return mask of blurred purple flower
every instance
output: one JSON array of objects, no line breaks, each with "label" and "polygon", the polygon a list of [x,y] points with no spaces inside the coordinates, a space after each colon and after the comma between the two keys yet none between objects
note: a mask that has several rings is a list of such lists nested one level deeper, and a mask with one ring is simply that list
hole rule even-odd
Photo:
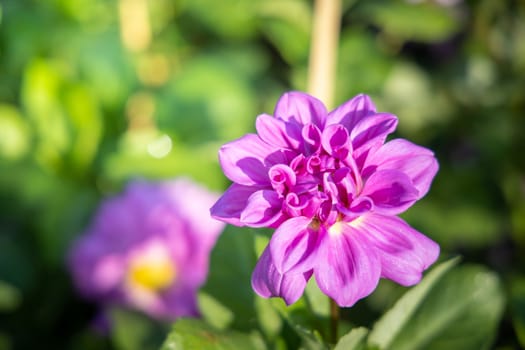
[{"label": "blurred purple flower", "polygon": [[224,145],[219,152],[220,163],[226,176],[234,182],[211,209],[212,216],[237,226],[270,227],[276,230],[256,266],[252,276],[252,287],[262,297],[282,297],[287,304],[295,303],[302,294],[309,278],[314,275],[320,289],[342,306],[350,306],[373,291],[381,277],[390,279],[406,286],[418,283],[424,270],[437,260],[440,246],[412,228],[397,216],[426,194],[438,169],[438,164],[431,151],[402,139],[395,139],[385,143],[387,135],[396,130],[397,118],[392,114],[378,113],[368,95],[359,95],[329,113],[320,101],[304,93],[291,92],[283,95],[276,106],[274,117],[263,114],[256,119],[257,135],[250,134]]},{"label": "blurred purple flower", "polygon": [[106,306],[120,305],[139,310],[157,319],[172,320],[181,316],[198,316],[196,297],[197,290],[205,281],[208,273],[209,255],[224,224],[213,219],[207,214],[210,207],[219,197],[187,179],[179,179],[174,181],[156,182],[136,181],[130,182],[122,194],[105,201],[98,210],[90,227],[73,245],[69,255],[69,264],[75,284],[81,294]]}]

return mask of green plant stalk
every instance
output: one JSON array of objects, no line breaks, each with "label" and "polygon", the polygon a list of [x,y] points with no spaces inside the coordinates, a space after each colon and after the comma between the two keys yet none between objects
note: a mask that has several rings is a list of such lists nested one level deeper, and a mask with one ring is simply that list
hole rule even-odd
[{"label": "green plant stalk", "polygon": [[338,339],[338,333],[339,313],[339,307],[335,301],[331,298],[330,299],[330,341],[332,344],[336,344]]}]

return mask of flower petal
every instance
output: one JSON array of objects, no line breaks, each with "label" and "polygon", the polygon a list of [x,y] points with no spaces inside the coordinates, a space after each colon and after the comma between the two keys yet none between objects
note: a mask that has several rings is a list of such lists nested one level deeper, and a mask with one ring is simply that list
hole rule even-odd
[{"label": "flower petal", "polygon": [[281,224],[272,236],[269,244],[274,263],[277,269],[281,273],[285,273],[291,270],[299,272],[304,272],[311,269],[316,250],[318,237],[318,233],[309,227],[312,219],[305,217],[294,217]]},{"label": "flower petal", "polygon": [[[163,182],[158,184],[158,191],[162,191],[163,197],[170,201],[173,210],[177,210],[180,214],[181,219],[183,219],[200,242],[201,247],[210,247],[214,245],[217,237],[222,231],[224,224],[217,220],[212,219],[211,217],[203,214],[203,209],[212,206],[219,198],[219,193],[213,193],[190,180],[189,178],[177,178],[179,179]],[[152,220],[159,222],[160,218],[154,217]]]},{"label": "flower petal", "polygon": [[241,223],[251,227],[273,227],[273,223],[282,221],[283,215],[281,212],[282,204],[282,200],[276,192],[272,190],[259,190],[250,195],[247,201],[245,209],[241,212],[240,219]]},{"label": "flower petal", "polygon": [[321,145],[321,132],[317,126],[313,124],[305,124],[302,129],[301,136],[304,143],[304,151],[306,155],[310,155],[318,152]]},{"label": "flower petal", "polygon": [[368,158],[363,170],[363,174],[372,171],[387,169],[396,169],[404,173],[409,177],[419,193],[418,199],[422,197],[428,192],[432,181],[439,168],[438,162],[434,156],[433,152],[426,148],[414,144],[404,139],[396,139],[386,143]]},{"label": "flower petal", "polygon": [[439,255],[440,248],[438,244],[414,229],[401,219],[394,216],[386,216],[373,213],[367,213],[359,223],[359,228],[367,231],[367,238],[377,249],[377,253],[381,262],[381,276],[392,280],[402,285],[407,286],[413,285],[419,282],[422,276],[422,272],[435,262]]},{"label": "flower petal", "polygon": [[375,114],[376,109],[372,101],[368,95],[360,94],[348,101],[329,113],[327,119],[327,124],[331,125],[334,124],[343,124],[348,130],[352,130],[359,120],[371,114]]},{"label": "flower petal", "polygon": [[292,91],[282,95],[277,104],[275,109],[274,116],[286,122],[291,122],[302,125],[310,123],[315,125],[322,129],[326,120],[327,112],[323,103],[314,97],[302,92]]},{"label": "flower petal", "polygon": [[266,142],[271,145],[282,148],[294,149],[298,149],[301,142],[301,133],[302,129],[301,125],[294,123],[287,123],[280,119],[275,118],[268,115],[264,114],[258,116],[256,120],[256,126],[257,134]]},{"label": "flower petal", "polygon": [[376,287],[380,278],[381,268],[378,256],[373,248],[363,236],[367,233],[356,229],[350,223],[337,222],[321,241],[318,250],[314,271],[316,280],[319,287],[324,293],[334,299],[339,306],[346,307],[352,306],[359,300],[369,295]]},{"label": "flower petal", "polygon": [[282,297],[288,306],[298,300],[302,295],[306,286],[307,282],[311,276],[312,272],[301,273],[293,274],[289,273],[284,275],[278,272],[272,261],[272,255],[268,246],[262,254],[258,261],[252,274],[251,283],[253,288],[257,294],[263,297]]},{"label": "flower petal", "polygon": [[230,224],[238,226],[244,226],[240,219],[242,211],[245,209],[249,198],[253,193],[260,189],[256,187],[239,185],[234,183],[228,188],[215,204],[211,207],[210,212],[212,217],[218,220],[221,220]]},{"label": "flower petal", "polygon": [[367,179],[361,194],[363,196],[367,196],[373,200],[374,206],[374,210],[385,214],[396,215],[406,210],[419,198],[417,189],[413,186],[412,182],[408,176],[401,172],[396,170],[383,170],[375,172]]},{"label": "flower petal", "polygon": [[236,140],[223,145],[219,151],[219,159],[223,170],[226,176],[231,180],[239,184],[248,186],[253,185],[268,184],[269,182],[267,171],[269,167],[276,164],[287,163],[287,158],[285,154],[277,148],[268,144],[263,141],[255,134],[248,134]]},{"label": "flower petal", "polygon": [[348,130],[341,125],[330,125],[323,130],[321,143],[328,154],[335,158],[343,160],[352,152],[352,145],[348,141],[349,139]]},{"label": "flower petal", "polygon": [[297,177],[294,171],[287,165],[282,164],[278,164],[269,168],[268,175],[272,186],[278,193],[282,194],[288,191],[291,187],[295,185],[297,181]]},{"label": "flower petal", "polygon": [[[350,131],[350,137],[354,150],[362,149],[357,153],[359,154],[367,150],[376,145],[382,145],[388,135],[394,131],[397,125],[397,117],[388,113],[379,113],[375,114],[369,115],[359,120]],[[353,157],[359,157],[355,153]]]},{"label": "flower petal", "polygon": [[199,317],[200,315],[197,304],[197,293],[198,287],[191,285],[179,285],[178,287],[167,290],[162,294],[163,310],[163,318],[173,321],[177,318],[186,316],[193,317]]}]

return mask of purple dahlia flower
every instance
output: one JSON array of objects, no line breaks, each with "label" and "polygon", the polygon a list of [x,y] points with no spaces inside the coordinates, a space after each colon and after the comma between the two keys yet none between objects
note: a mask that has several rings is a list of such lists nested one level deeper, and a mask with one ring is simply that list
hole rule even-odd
[{"label": "purple dahlia flower", "polygon": [[262,297],[282,297],[287,304],[294,303],[302,294],[309,279],[313,274],[320,289],[342,306],[350,306],[373,291],[381,278],[387,278],[405,286],[418,283],[424,270],[436,260],[439,254],[439,245],[411,227],[397,216],[426,194],[438,169],[438,164],[432,152],[403,139],[394,139],[385,143],[387,135],[396,130],[397,118],[391,114],[378,112],[368,96],[360,94],[329,113],[318,99],[300,92],[289,92],[280,97],[273,116],[262,114],[256,120],[257,134],[249,134],[224,145],[219,152],[220,163],[225,174],[233,183],[211,209],[212,216],[233,225],[277,228],[258,262],[252,276],[252,287]]},{"label": "purple dahlia flower", "polygon": [[207,277],[210,252],[224,225],[205,214],[219,197],[185,178],[172,181],[159,182],[131,181],[123,193],[102,203],[89,228],[73,245],[69,255],[69,264],[75,284],[81,294],[106,306],[120,305],[139,310],[157,319],[172,320],[181,316],[198,316],[196,293]]}]

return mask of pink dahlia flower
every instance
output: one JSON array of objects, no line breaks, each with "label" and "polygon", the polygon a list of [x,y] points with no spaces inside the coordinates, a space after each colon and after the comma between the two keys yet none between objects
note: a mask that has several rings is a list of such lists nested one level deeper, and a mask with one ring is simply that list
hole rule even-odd
[{"label": "pink dahlia flower", "polygon": [[98,210],[90,227],[74,244],[69,255],[69,264],[75,284],[81,294],[106,306],[119,305],[139,310],[157,319],[172,320],[181,316],[198,316],[196,293],[207,277],[210,252],[224,225],[206,215],[210,207],[219,197],[185,178],[172,181],[158,182],[134,181],[129,183],[123,194],[105,201]]},{"label": "pink dahlia flower", "polygon": [[287,304],[294,303],[302,294],[309,279],[313,274],[320,289],[342,306],[350,306],[373,291],[381,278],[387,278],[405,286],[419,283],[424,270],[436,260],[439,254],[439,245],[411,227],[397,216],[426,194],[438,169],[438,164],[432,152],[403,139],[394,139],[385,143],[387,135],[396,130],[397,118],[391,114],[378,112],[368,96],[360,94],[329,113],[320,101],[304,93],[290,92],[281,96],[273,116],[262,114],[256,120],[257,134],[250,134],[224,145],[219,152],[220,163],[226,176],[234,182],[211,209],[212,216],[233,225],[276,228],[268,246],[260,258],[252,275],[252,287],[262,297],[282,297]]}]

